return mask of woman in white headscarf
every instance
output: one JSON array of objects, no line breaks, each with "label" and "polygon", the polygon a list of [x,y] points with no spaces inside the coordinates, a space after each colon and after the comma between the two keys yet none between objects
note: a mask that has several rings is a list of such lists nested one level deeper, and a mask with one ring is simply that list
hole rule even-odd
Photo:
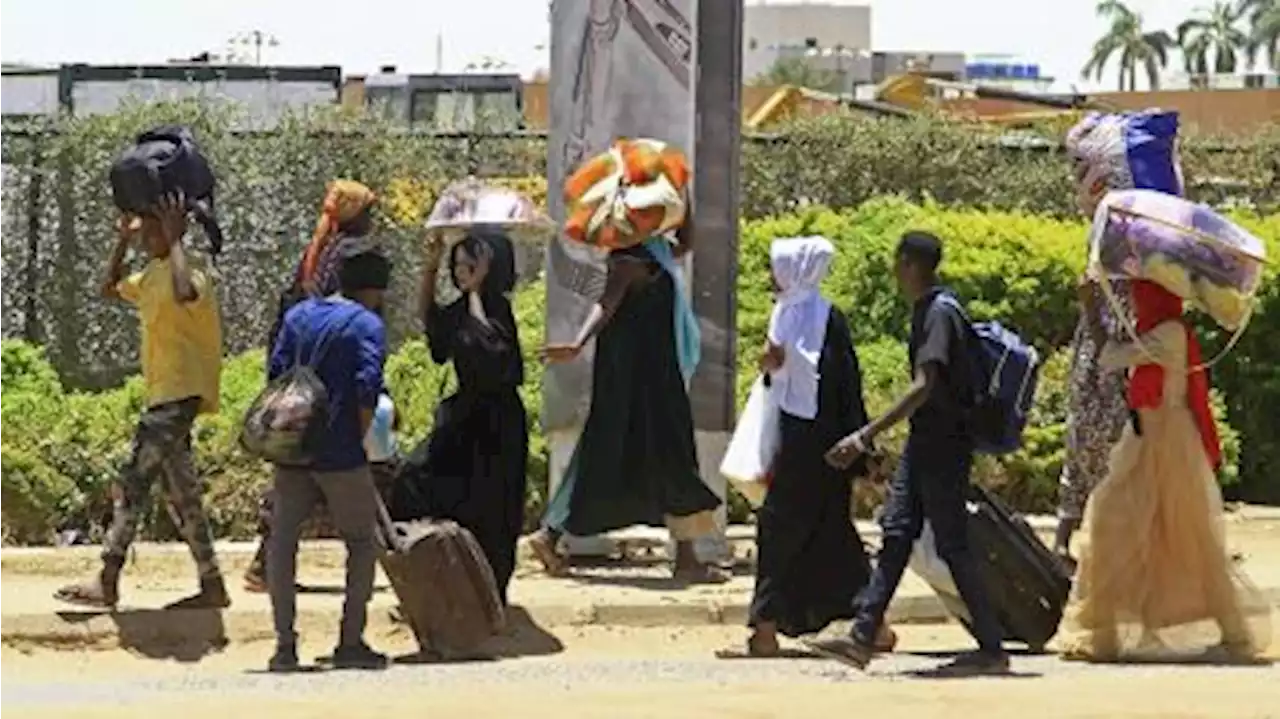
[{"label": "woman in white headscarf", "polygon": [[[820,631],[833,621],[853,617],[853,600],[870,576],[870,563],[850,515],[851,480],[863,469],[835,470],[822,459],[827,447],[867,423],[859,365],[845,317],[823,297],[818,287],[827,274],[835,252],[831,242],[818,236],[774,240],[770,253],[773,286],[777,296],[759,365],[769,378],[769,390],[779,405],[781,442],[768,495],[757,514],[757,576],[748,622],[753,631],[745,650],[720,651],[721,658],[779,656],[778,633],[792,638]],[[882,648],[892,648],[892,632],[886,629],[881,639]]]}]

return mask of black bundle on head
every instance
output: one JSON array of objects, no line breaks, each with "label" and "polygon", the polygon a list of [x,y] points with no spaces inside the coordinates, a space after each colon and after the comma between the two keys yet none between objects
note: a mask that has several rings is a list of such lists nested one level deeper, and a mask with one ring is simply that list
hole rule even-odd
[{"label": "black bundle on head", "polygon": [[450,256],[450,265],[451,277],[455,286],[459,286],[456,270],[456,265],[459,252],[464,251],[476,261],[485,256],[489,258],[488,270],[479,293],[485,296],[493,296],[506,294],[514,288],[516,276],[513,244],[507,235],[497,230],[474,230],[452,248]]},{"label": "black bundle on head", "polygon": [[391,262],[373,242],[357,242],[343,248],[339,273],[339,283],[341,290],[345,293],[374,289],[385,290],[389,285],[391,269]]},{"label": "black bundle on head", "polygon": [[908,231],[901,236],[897,251],[898,256],[906,260],[911,264],[930,272],[936,271],[941,262],[943,254],[942,241],[933,234],[923,231]]},{"label": "black bundle on head", "polygon": [[223,248],[223,234],[217,222],[214,204],[216,177],[188,127],[174,125],[163,125],[141,133],[134,144],[123,151],[111,165],[109,176],[114,204],[123,212],[141,215],[153,215],[152,210],[163,197],[180,193],[186,198],[186,208],[204,230],[210,242],[210,255],[216,258]]}]

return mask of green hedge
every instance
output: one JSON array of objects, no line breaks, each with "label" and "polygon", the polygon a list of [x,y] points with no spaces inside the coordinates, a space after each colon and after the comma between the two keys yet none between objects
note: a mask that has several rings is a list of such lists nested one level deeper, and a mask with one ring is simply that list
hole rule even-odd
[{"label": "green hedge", "polygon": [[[981,460],[975,476],[1026,511],[1048,511],[1055,502],[1066,412],[1067,343],[1074,321],[1074,283],[1083,259],[1084,223],[1010,213],[947,209],[932,204],[916,205],[900,199],[880,199],[844,213],[814,209],[783,217],[744,223],[739,280],[739,399],[754,376],[753,353],[762,343],[771,300],[767,280],[767,245],[773,237],[821,233],[837,244],[839,255],[825,291],[851,318],[863,370],[868,403],[873,413],[885,409],[908,380],[903,337],[907,327],[906,309],[893,286],[890,262],[895,239],[907,228],[933,229],[948,241],[944,277],[967,301],[976,317],[998,317],[1038,345],[1048,356],[1025,448],[1012,456]],[[108,487],[126,458],[131,429],[142,402],[141,382],[134,377],[115,389],[95,393],[65,390],[39,348],[8,340],[3,347],[3,521],[5,542],[44,542],[63,524],[100,526],[107,513]],[[1272,268],[1252,328],[1215,374],[1217,411],[1222,420],[1227,466],[1220,479],[1234,490],[1244,485],[1259,494],[1277,487],[1264,468],[1280,460],[1280,422],[1273,408],[1280,403],[1280,375],[1272,358],[1280,356],[1280,296]],[[223,412],[197,424],[197,460],[217,533],[241,538],[253,533],[258,492],[269,476],[265,467],[241,454],[234,443],[240,415],[263,382],[263,356],[260,349],[230,358],[223,367]],[[421,340],[409,340],[388,360],[387,377],[402,414],[401,440],[406,449],[426,435],[447,371],[432,364]],[[543,334],[544,288],[537,282],[520,287],[514,303],[524,345],[528,381],[522,394],[533,418],[540,407],[542,368],[535,355]],[[547,472],[546,440],[534,429],[528,520],[536,522],[546,498]],[[1273,253],[1280,252],[1280,216],[1236,218],[1270,241]],[[171,536],[165,513],[152,511],[144,531],[150,536]],[[1223,341],[1221,333],[1205,328],[1206,343],[1211,351]],[[891,450],[902,442],[901,427],[888,441]],[[743,516],[744,506],[734,501],[735,519]]]},{"label": "green hedge", "polygon": [[[77,388],[109,388],[137,369],[136,323],[130,313],[83,290],[98,282],[114,216],[106,175],[111,159],[142,129],[165,121],[191,124],[219,177],[218,205],[228,242],[220,262],[227,351],[237,353],[261,346],[272,321],[280,285],[311,233],[325,182],[345,176],[367,183],[383,196],[381,232],[386,242],[404,250],[394,280],[412,287],[421,221],[440,186],[467,173],[522,180],[521,185],[545,187],[546,142],[540,137],[436,136],[405,132],[380,117],[347,111],[288,114],[269,132],[239,132],[237,108],[219,103],[130,104],[113,113],[60,118],[47,125],[6,122],[1,144],[6,168],[3,185],[3,325],[5,335],[43,344],[63,380]],[[783,124],[774,135],[743,140],[742,215],[754,220],[819,206],[848,209],[885,194],[955,206],[1028,211],[1066,218],[1074,213],[1069,165],[1058,152],[1002,148],[997,130],[925,117],[908,121],[836,114]],[[1214,204],[1242,203],[1272,211],[1280,205],[1275,157],[1280,156],[1279,126],[1225,148],[1188,128],[1182,155],[1193,198]],[[388,318],[395,342],[415,331],[411,312],[398,310]],[[1050,128],[1043,135],[1055,144],[1062,129]]]}]

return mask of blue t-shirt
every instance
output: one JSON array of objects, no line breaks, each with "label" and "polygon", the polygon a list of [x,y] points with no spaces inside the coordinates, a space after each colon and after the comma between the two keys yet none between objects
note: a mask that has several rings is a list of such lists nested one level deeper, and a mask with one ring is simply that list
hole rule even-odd
[{"label": "blue t-shirt", "polygon": [[367,463],[359,417],[360,408],[374,410],[384,391],[383,367],[385,356],[385,327],[380,317],[358,303],[341,298],[318,298],[301,301],[286,313],[270,357],[268,377],[274,379],[289,369],[299,360],[314,367],[328,393],[329,426],[324,434],[311,466],[318,471],[339,471],[357,468]]}]

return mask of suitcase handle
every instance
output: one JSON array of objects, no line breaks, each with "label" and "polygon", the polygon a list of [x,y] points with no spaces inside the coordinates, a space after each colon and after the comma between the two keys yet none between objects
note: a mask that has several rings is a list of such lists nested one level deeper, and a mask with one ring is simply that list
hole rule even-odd
[{"label": "suitcase handle", "polygon": [[381,497],[375,491],[375,500],[377,509],[376,532],[379,540],[389,552],[400,552],[402,548],[397,531],[386,506]]}]

